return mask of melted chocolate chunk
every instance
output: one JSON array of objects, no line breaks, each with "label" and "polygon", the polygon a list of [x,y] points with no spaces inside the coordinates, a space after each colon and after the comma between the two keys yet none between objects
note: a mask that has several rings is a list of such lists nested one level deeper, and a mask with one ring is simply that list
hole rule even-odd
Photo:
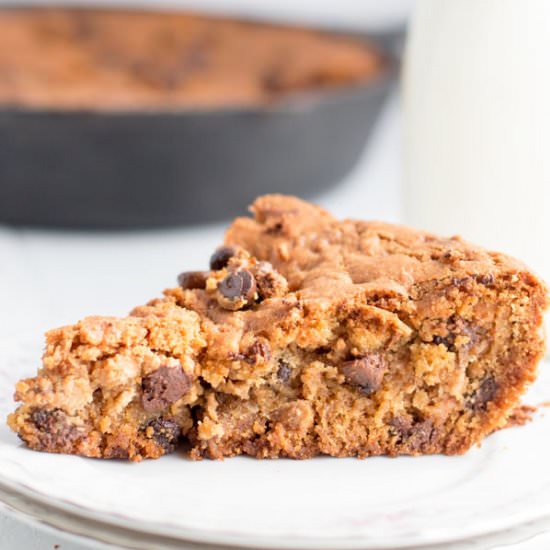
[{"label": "melted chocolate chunk", "polygon": [[382,355],[378,353],[370,353],[360,358],[344,362],[340,367],[340,371],[344,374],[348,382],[356,386],[366,395],[370,395],[380,388],[386,367],[386,363]]},{"label": "melted chocolate chunk", "polygon": [[38,431],[37,436],[40,450],[49,451],[59,451],[60,449],[68,452],[75,442],[81,435],[79,429],[69,423],[66,413],[58,409],[51,410],[41,409],[37,409],[31,413],[30,418]]},{"label": "melted chocolate chunk", "polygon": [[213,270],[220,270],[224,268],[228,265],[229,260],[234,256],[236,251],[234,247],[222,246],[217,249],[213,254],[210,259],[210,268]]},{"label": "melted chocolate chunk", "polygon": [[185,395],[191,387],[191,377],[184,372],[181,366],[177,367],[161,367],[142,379],[142,405],[145,411],[150,412],[161,411]]},{"label": "melted chocolate chunk", "polygon": [[179,286],[186,290],[201,289],[205,288],[207,279],[209,275],[209,272],[203,271],[191,271],[181,273],[178,277],[178,282]]},{"label": "melted chocolate chunk", "polygon": [[149,421],[143,430],[147,437],[151,438],[163,449],[165,453],[170,453],[174,451],[181,435],[181,431],[180,428],[174,419],[169,417],[160,417]]}]

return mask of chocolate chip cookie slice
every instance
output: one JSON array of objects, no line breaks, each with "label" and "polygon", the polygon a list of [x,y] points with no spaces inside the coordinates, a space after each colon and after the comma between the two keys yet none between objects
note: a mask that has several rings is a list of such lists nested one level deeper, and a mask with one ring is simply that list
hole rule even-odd
[{"label": "chocolate chip cookie slice", "polygon": [[546,286],[521,263],[454,238],[449,239],[381,222],[339,221],[320,208],[291,197],[269,196],[258,199],[252,207],[254,218],[238,218],[227,231],[224,245],[213,253],[208,270],[181,273],[178,286],[122,319],[92,318],[48,333],[43,365],[36,378],[18,382],[15,398],[23,404],[9,417],[9,424],[32,449],[109,458],[154,458],[174,450],[181,439],[189,441],[192,458],[219,458],[243,454],[262,457],[359,456],[444,453],[461,454],[498,428],[506,426],[528,384],[533,381],[545,346],[540,331],[548,299]]}]

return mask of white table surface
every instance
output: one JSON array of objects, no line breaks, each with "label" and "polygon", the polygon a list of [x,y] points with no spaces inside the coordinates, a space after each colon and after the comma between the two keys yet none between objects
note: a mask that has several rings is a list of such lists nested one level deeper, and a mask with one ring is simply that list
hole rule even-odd
[{"label": "white table surface", "polygon": [[[0,331],[4,337],[26,333],[38,334],[52,327],[72,322],[91,313],[121,315],[133,307],[159,294],[160,290],[174,284],[176,274],[183,270],[204,268],[212,250],[221,241],[223,225],[194,229],[128,233],[69,233],[23,230],[0,227]],[[381,118],[375,134],[360,163],[349,177],[334,190],[317,197],[317,201],[339,216],[382,219],[390,221],[400,221],[400,111],[397,97],[392,97]],[[89,542],[78,544],[69,542],[59,533],[30,526],[0,507],[0,550],[44,550],[48,549],[75,550],[105,547]],[[550,548],[550,532],[505,548],[509,550],[538,550]]]}]

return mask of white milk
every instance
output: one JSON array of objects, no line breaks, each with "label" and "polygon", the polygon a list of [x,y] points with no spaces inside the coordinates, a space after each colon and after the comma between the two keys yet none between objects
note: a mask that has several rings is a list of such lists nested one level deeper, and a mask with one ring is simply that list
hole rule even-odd
[{"label": "white milk", "polygon": [[408,44],[404,74],[405,140],[405,213],[407,223],[447,235],[458,234],[487,247],[509,253],[523,260],[550,283],[550,0],[418,0]]}]

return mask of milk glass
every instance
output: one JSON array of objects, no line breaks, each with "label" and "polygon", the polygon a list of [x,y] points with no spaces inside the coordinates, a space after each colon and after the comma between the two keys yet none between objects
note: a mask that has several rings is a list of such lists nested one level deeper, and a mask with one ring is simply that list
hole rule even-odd
[{"label": "milk glass", "polygon": [[406,51],[404,74],[405,150],[405,177],[404,200],[406,223],[446,235],[457,234],[484,246],[511,254],[523,260],[549,283],[550,279],[550,0],[417,0]]}]

